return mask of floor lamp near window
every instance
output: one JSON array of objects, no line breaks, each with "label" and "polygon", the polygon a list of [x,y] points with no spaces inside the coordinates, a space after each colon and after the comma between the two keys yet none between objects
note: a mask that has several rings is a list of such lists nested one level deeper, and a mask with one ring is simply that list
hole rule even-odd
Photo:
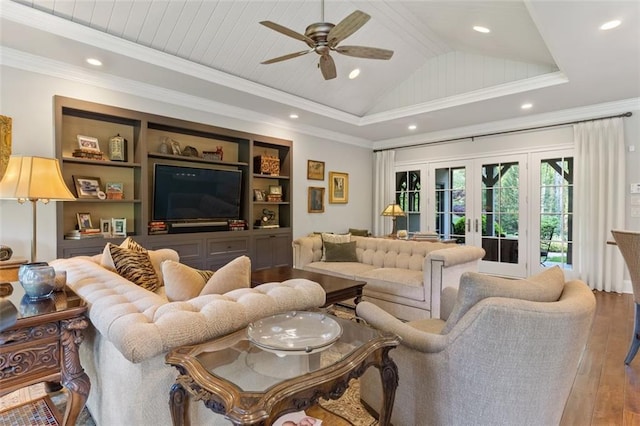
[{"label": "floor lamp near window", "polygon": [[31,262],[37,262],[37,212],[36,203],[40,201],[46,204],[51,200],[60,201],[76,200],[64,182],[58,160],[50,158],[39,157],[11,156],[4,175],[0,183],[0,199],[15,200],[22,204],[29,200],[32,204],[32,217],[33,221],[31,253]]},{"label": "floor lamp near window", "polygon": [[397,233],[397,217],[405,216],[405,214],[401,207],[397,204],[392,203],[387,206],[381,214],[383,216],[388,216],[392,217],[393,225],[391,236],[395,236]]}]

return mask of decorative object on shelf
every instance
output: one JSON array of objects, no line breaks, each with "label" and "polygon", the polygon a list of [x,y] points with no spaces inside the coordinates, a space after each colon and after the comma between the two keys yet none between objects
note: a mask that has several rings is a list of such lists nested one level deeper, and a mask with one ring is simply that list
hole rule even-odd
[{"label": "decorative object on shelf", "polygon": [[79,149],[75,149],[72,154],[73,157],[94,160],[104,160],[104,156],[102,152],[94,152],[84,151]]},{"label": "decorative object on shelf", "polygon": [[162,221],[151,221],[148,225],[148,231],[149,235],[163,234],[167,234],[168,232],[168,226],[166,222]]},{"label": "decorative object on shelf", "polygon": [[12,249],[8,246],[4,245],[0,245],[0,261],[5,261],[10,259],[13,254],[13,253]]},{"label": "decorative object on shelf", "polygon": [[312,180],[324,180],[325,164],[323,161],[308,160],[307,165],[307,179]]},{"label": "decorative object on shelf", "polygon": [[122,182],[107,182],[105,187],[106,191],[107,199],[120,200],[124,199],[123,184]]},{"label": "decorative object on shelf", "polygon": [[405,213],[399,205],[394,203],[390,203],[383,211],[380,215],[385,216],[392,217],[393,226],[390,236],[397,236],[398,231],[397,230],[397,217],[405,216]]},{"label": "decorative object on shelf", "polygon": [[11,117],[0,115],[0,180],[3,176],[8,164],[9,158],[11,154],[12,134],[12,121]]},{"label": "decorative object on shelf", "polygon": [[181,155],[181,148],[179,142],[175,140],[171,139],[170,138],[170,142],[173,156],[174,155]]},{"label": "decorative object on shelf", "polygon": [[92,177],[76,176],[74,174],[73,179],[76,190],[77,196],[79,198],[98,198],[98,193],[101,187],[101,183],[100,178],[96,177]]},{"label": "decorative object on shelf", "polygon": [[100,230],[103,236],[106,237],[111,237],[111,220],[109,219],[100,219]]},{"label": "decorative object on shelf", "polygon": [[336,172],[329,172],[329,203],[348,203],[348,173]]},{"label": "decorative object on shelf", "polygon": [[107,194],[103,191],[98,191],[97,194],[98,199],[103,200],[107,199]]},{"label": "decorative object on shelf", "polygon": [[228,222],[229,230],[232,231],[241,231],[246,229],[246,222],[245,220],[241,220],[237,219],[239,220],[229,220]]},{"label": "decorative object on shelf", "polygon": [[109,159],[113,161],[127,161],[127,140],[118,134],[109,139]]},{"label": "decorative object on shelf", "polygon": [[269,188],[269,192],[266,197],[268,202],[282,202],[283,200],[282,186],[278,185],[270,185]]},{"label": "decorative object on shelf", "polygon": [[198,151],[195,147],[187,145],[182,151],[182,155],[184,156],[191,157],[199,157],[199,155]]},{"label": "decorative object on shelf", "polygon": [[77,139],[80,151],[97,153],[101,153],[99,146],[99,142],[97,138],[88,136],[77,135]]},{"label": "decorative object on shelf", "polygon": [[222,146],[217,146],[215,151],[203,151],[203,158],[209,160],[213,160],[222,161],[223,159],[223,150]]},{"label": "decorative object on shelf", "polygon": [[325,187],[308,187],[308,213],[324,213],[324,197]]},{"label": "decorative object on shelf", "polygon": [[262,210],[262,214],[260,219],[256,220],[255,227],[258,228],[275,228],[279,227],[276,216],[275,211],[266,208]]},{"label": "decorative object on shelf", "polygon": [[265,192],[259,189],[254,189],[254,195],[255,201],[259,201],[260,202],[265,201]]},{"label": "decorative object on shelf", "polygon": [[112,236],[117,237],[126,237],[127,233],[126,232],[126,218],[113,218],[112,221]]},{"label": "decorative object on shelf", "polygon": [[0,182],[0,199],[12,199],[22,203],[28,200],[32,203],[33,219],[32,238],[31,259],[33,263],[37,258],[37,229],[36,204],[39,199],[45,204],[52,200],[66,201],[67,200],[76,200],[65,184],[58,161],[51,158],[11,156],[5,174]]},{"label": "decorative object on shelf", "polygon": [[32,262],[20,266],[18,276],[19,281],[25,291],[25,295],[32,299],[38,299],[47,297],[53,292],[55,284],[55,269],[47,264],[46,262]]},{"label": "decorative object on shelf", "polygon": [[89,229],[93,229],[90,213],[76,213],[78,228],[81,231]]},{"label": "decorative object on shelf", "polygon": [[161,142],[159,146],[159,152],[162,154],[169,154],[170,146],[170,139],[166,137],[163,137]]},{"label": "decorative object on shelf", "polygon": [[280,176],[280,160],[277,156],[264,155],[254,157],[254,173],[261,174],[276,176]]}]

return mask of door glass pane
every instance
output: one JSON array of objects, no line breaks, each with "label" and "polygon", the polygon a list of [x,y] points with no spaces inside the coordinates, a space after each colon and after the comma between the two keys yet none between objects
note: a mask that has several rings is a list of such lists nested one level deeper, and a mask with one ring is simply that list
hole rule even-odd
[{"label": "door glass pane", "polygon": [[558,265],[566,269],[572,269],[572,245],[573,201],[573,157],[555,158],[542,160],[540,166],[540,262],[544,267]]},{"label": "door glass pane", "polygon": [[402,209],[405,213],[405,216],[397,217],[397,230],[406,230],[409,232],[416,232],[420,231],[420,192],[421,188],[420,177],[420,171],[416,170],[412,171],[396,172],[396,182],[395,201]]},{"label": "door glass pane", "polygon": [[435,201],[436,231],[440,238],[447,239],[454,238],[460,244],[465,244],[466,210],[466,167],[453,167],[436,169],[435,174],[435,195],[436,193]]},{"label": "door glass pane", "polygon": [[485,250],[486,254],[483,260],[505,263],[518,263],[519,238],[518,233],[520,216],[519,211],[519,199],[520,195],[519,180],[520,167],[516,161],[503,163],[487,164],[482,166],[482,246]]}]

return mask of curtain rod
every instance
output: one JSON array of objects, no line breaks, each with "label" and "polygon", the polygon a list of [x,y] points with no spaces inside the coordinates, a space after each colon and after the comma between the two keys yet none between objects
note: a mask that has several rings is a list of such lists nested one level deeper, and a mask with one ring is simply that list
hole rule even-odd
[{"label": "curtain rod", "polygon": [[436,144],[439,144],[468,139],[473,141],[477,138],[507,134],[556,127],[601,120],[612,118],[626,118],[632,116],[632,112],[626,112],[621,114],[597,118],[588,119],[540,126],[511,130],[461,137],[453,138],[431,142],[427,142],[411,145],[407,145],[373,150],[373,152],[379,152],[397,149],[413,148],[418,147]]}]

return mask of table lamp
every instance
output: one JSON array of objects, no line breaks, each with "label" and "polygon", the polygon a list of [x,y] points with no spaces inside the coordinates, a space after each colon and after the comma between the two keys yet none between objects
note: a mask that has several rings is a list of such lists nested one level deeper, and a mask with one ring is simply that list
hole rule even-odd
[{"label": "table lamp", "polygon": [[15,200],[22,204],[27,201],[32,202],[33,218],[31,257],[31,262],[37,262],[37,235],[36,204],[38,200],[46,204],[52,200],[66,201],[67,200],[76,200],[64,182],[59,164],[57,159],[40,157],[11,156],[4,175],[0,183],[0,199]]},{"label": "table lamp", "polygon": [[395,236],[397,233],[397,217],[402,216],[406,216],[399,204],[390,203],[383,211],[381,214],[383,216],[388,216],[392,217],[393,225],[392,233],[389,235]]}]

